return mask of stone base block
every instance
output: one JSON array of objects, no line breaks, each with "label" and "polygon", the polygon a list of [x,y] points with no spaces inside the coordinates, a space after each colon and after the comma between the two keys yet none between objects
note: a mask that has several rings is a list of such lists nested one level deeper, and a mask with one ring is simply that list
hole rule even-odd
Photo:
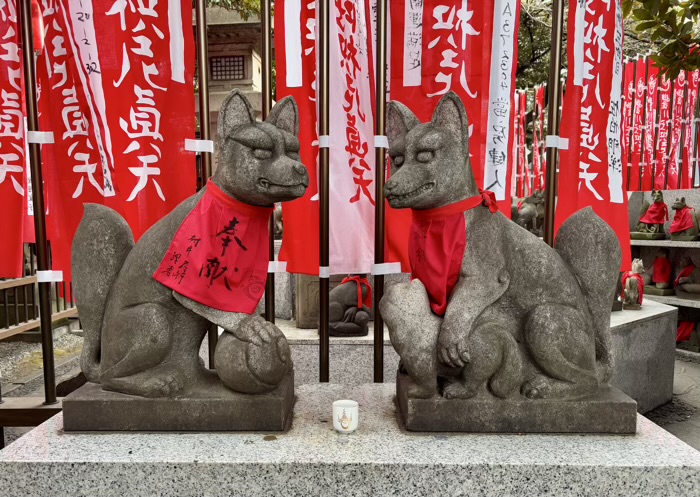
[{"label": "stone base block", "polygon": [[675,235],[671,234],[669,238],[673,241],[697,241],[698,239],[698,235],[691,235],[693,236],[687,235]]},{"label": "stone base block", "polygon": [[666,240],[666,233],[652,233],[634,232],[630,232],[630,239],[643,240]]},{"label": "stone base block", "polygon": [[675,294],[678,298],[699,301],[700,299],[700,294],[686,292],[678,288],[675,289]]},{"label": "stone base block", "polygon": [[291,423],[294,400],[294,375],[292,371],[275,391],[262,395],[249,395],[232,392],[225,397],[151,398],[146,398],[101,390],[101,385],[89,383],[78,389],[63,400],[64,431],[68,432],[83,431],[200,431],[204,432],[223,431],[286,431]]},{"label": "stone base block", "polygon": [[594,396],[573,400],[531,400],[524,398],[504,400],[479,395],[470,399],[446,399],[439,397],[428,399],[407,398],[407,390],[412,381],[406,374],[397,374],[397,412],[400,424],[410,431],[488,433],[579,433],[634,434],[636,430],[636,402],[614,387],[601,388]]},{"label": "stone base block", "polygon": [[672,288],[662,289],[657,288],[654,286],[645,286],[644,290],[645,294],[651,295],[662,296],[672,296],[676,294]]}]

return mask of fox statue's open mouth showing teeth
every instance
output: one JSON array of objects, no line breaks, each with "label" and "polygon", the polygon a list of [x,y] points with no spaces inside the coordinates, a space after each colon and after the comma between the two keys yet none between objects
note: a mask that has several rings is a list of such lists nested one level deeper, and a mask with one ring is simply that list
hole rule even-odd
[{"label": "fox statue's open mouth showing teeth", "polygon": [[391,194],[387,195],[387,200],[397,202],[402,202],[410,200],[419,196],[433,189],[435,185],[434,181],[425,184],[414,190],[408,193],[400,195],[396,194]]},{"label": "fox statue's open mouth showing teeth", "polygon": [[304,182],[289,184],[278,184],[270,181],[264,178],[259,178],[258,183],[262,188],[266,189],[270,189],[271,187],[284,188],[289,188],[304,187],[309,186],[304,184]]}]

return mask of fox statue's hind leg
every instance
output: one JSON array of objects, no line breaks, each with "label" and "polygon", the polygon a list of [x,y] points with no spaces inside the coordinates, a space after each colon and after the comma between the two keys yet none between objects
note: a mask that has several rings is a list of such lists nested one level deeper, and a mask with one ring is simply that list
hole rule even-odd
[{"label": "fox statue's hind leg", "polygon": [[525,342],[535,361],[544,374],[535,376],[523,384],[522,393],[529,398],[561,398],[581,396],[595,391],[598,386],[596,371],[595,342],[591,327],[580,310],[569,306],[554,304],[544,304],[531,311],[526,323],[524,333]]}]

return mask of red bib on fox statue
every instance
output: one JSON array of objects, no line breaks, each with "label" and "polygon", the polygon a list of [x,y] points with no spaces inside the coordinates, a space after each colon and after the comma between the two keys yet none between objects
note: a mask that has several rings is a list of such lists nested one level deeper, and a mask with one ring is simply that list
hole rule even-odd
[{"label": "red bib on fox statue", "polygon": [[693,228],[694,224],[693,219],[694,209],[686,206],[681,209],[676,210],[671,226],[669,230],[671,234],[675,234]]},{"label": "red bib on fox statue", "polygon": [[663,224],[669,219],[668,208],[664,202],[653,202],[643,217],[639,218],[641,223],[650,224]]},{"label": "red bib on fox statue", "polygon": [[657,257],[654,262],[652,266],[653,270],[652,281],[654,283],[670,283],[672,278],[672,267],[670,262],[668,258],[664,257]]},{"label": "red bib on fox statue", "polygon": [[481,205],[488,207],[493,214],[498,210],[494,193],[487,191],[478,195],[453,204],[433,209],[412,210],[412,222],[409,237],[409,257],[413,279],[419,279],[426,288],[433,312],[440,316],[444,316],[449,298],[458,280],[467,243],[465,212]]},{"label": "red bib on fox statue", "polygon": [[271,207],[256,207],[235,200],[218,188],[213,182],[209,182],[201,199],[182,223],[160,265],[153,275],[154,279],[179,294],[208,307],[224,311],[249,314],[254,313],[263,294],[268,271],[269,219],[273,211]]},{"label": "red bib on fox statue", "polygon": [[622,296],[623,302],[625,298],[625,294],[624,290],[626,285],[627,280],[630,278],[634,278],[638,281],[639,302],[640,306],[643,302],[644,290],[644,282],[643,278],[640,274],[631,272],[633,271],[624,272],[621,279],[622,289],[623,287]]}]

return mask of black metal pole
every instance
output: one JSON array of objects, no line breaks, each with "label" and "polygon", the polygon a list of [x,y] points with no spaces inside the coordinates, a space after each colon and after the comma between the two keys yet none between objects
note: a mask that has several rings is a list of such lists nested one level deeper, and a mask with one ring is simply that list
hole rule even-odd
[{"label": "black metal pole", "polygon": [[[27,129],[29,133],[39,131],[32,26],[32,0],[21,0],[22,49],[26,98],[27,122]],[[44,189],[41,163],[41,152],[39,143],[30,143],[29,148],[35,233],[37,250],[37,271],[49,271],[44,198]],[[51,282],[39,282],[38,286],[40,323],[41,327],[45,401],[46,406],[57,402],[56,393],[53,342],[52,313],[50,296]]]},{"label": "black metal pole", "polygon": [[[264,121],[267,117],[272,107],[272,75],[271,52],[271,0],[262,0],[261,5],[261,32],[262,70],[262,117]],[[275,323],[275,273],[269,272],[267,278],[265,296],[265,317],[268,322]],[[274,237],[275,229],[274,216],[271,216],[269,223],[269,261],[275,261],[275,242]]]},{"label": "black metal pole", "polygon": [[698,138],[696,117],[698,114],[698,110],[700,107],[700,95],[696,95],[696,105],[692,112],[691,117],[691,138],[692,142],[691,146],[693,149],[693,155],[692,180],[691,187],[695,188],[697,179],[697,168],[698,160],[697,155],[699,151],[698,148]]},{"label": "black metal pole", "polygon": [[[317,4],[319,9],[319,61],[317,83],[319,117],[318,115],[319,137],[329,137],[329,28],[330,16],[329,10],[330,4],[329,0],[319,0]],[[319,151],[320,241],[320,271],[329,272],[329,149],[327,143],[321,143]],[[320,346],[319,351],[319,374],[321,382],[329,382],[329,301],[330,283],[329,274],[320,274],[319,283],[320,294],[319,327]]]},{"label": "black metal pole", "polygon": [[[387,0],[377,0],[377,7],[376,34],[377,40],[375,68],[376,76],[376,106],[375,135],[381,137],[386,135],[386,91],[387,83],[386,79],[387,49]],[[375,264],[383,264],[385,260],[385,201],[384,194],[386,149],[378,145],[375,150],[376,154],[375,199],[376,203],[375,214]],[[379,304],[384,292],[384,275],[374,275],[374,382],[380,383],[384,382],[384,326],[383,319],[379,310]]]},{"label": "black metal pole", "polygon": [[[204,0],[195,0],[196,30],[197,57],[198,67],[200,140],[211,140],[209,95],[208,52],[208,43],[206,13],[206,5]],[[210,369],[215,369],[215,351],[218,340],[218,326],[212,324],[208,332],[208,340],[209,352],[208,356]],[[210,152],[202,152],[202,186],[206,185],[213,172],[212,167],[212,158]]]},{"label": "black metal pole", "polygon": [[[563,0],[554,0],[552,8],[552,25],[550,66],[548,86],[548,120],[547,125],[548,135],[558,135],[560,115],[559,111],[560,91],[561,86],[560,73],[562,54],[563,12],[564,14]],[[544,228],[544,241],[552,247],[554,242],[554,228],[557,187],[557,169],[558,149],[553,147],[547,147],[547,154],[546,194]]]}]

